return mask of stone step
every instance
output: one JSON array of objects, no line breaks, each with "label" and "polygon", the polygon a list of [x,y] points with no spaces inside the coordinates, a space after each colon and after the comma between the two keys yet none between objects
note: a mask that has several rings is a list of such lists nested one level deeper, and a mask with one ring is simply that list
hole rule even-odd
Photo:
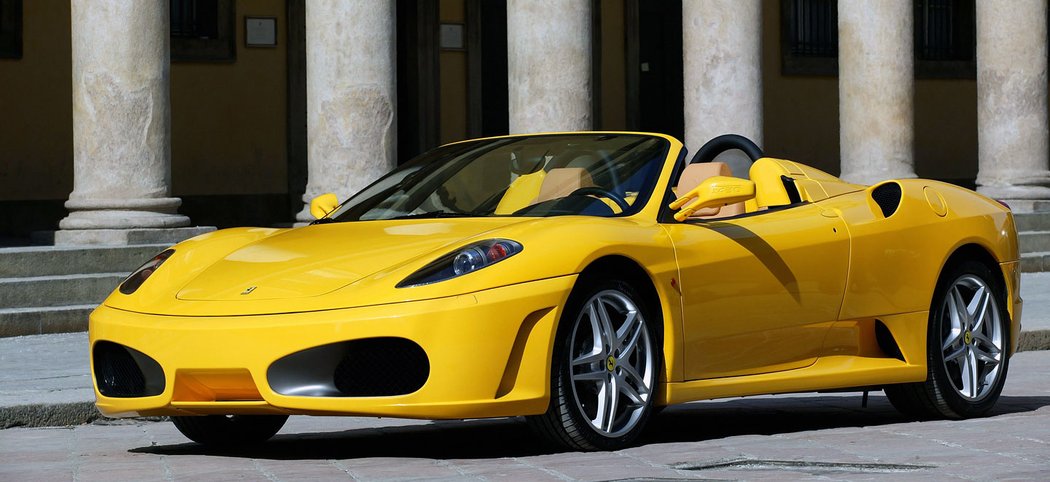
[{"label": "stone step", "polygon": [[86,331],[88,327],[88,317],[97,305],[93,304],[47,307],[15,308],[0,309],[0,337],[7,337],[57,333],[65,333]]},{"label": "stone step", "polygon": [[1022,254],[1027,253],[1032,253],[1050,251],[1050,231],[1026,231],[1018,234],[1019,245],[1019,249]]},{"label": "stone step", "polygon": [[1050,272],[1050,251],[1044,252],[1026,253],[1021,255],[1021,271],[1030,273],[1035,272]]},{"label": "stone step", "polygon": [[129,274],[121,271],[121,273],[106,273],[6,278],[0,278],[0,309],[11,308],[50,307],[101,303],[110,292]]},{"label": "stone step", "polygon": [[120,272],[129,273],[169,246],[162,244],[141,245],[112,247],[65,247],[43,246],[8,248],[0,248],[0,278],[36,277],[43,276],[70,275],[86,273],[113,273]]},{"label": "stone step", "polygon": [[1005,200],[1015,214],[1022,213],[1050,213],[1050,200]]},{"label": "stone step", "polygon": [[1014,215],[1016,227],[1018,232],[1037,231],[1050,231],[1050,213],[1022,213]]}]

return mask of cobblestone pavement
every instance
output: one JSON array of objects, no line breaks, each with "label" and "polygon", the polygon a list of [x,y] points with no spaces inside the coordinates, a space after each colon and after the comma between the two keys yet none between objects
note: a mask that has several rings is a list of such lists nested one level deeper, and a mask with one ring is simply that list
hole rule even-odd
[{"label": "cobblestone pavement", "polygon": [[168,422],[114,421],[63,428],[15,428],[0,431],[0,481],[58,480],[293,480],[318,479],[401,480],[418,478],[456,480],[784,479],[911,480],[1050,480],[1050,355],[1050,351],[1018,353],[1012,360],[1006,390],[990,417],[964,421],[909,422],[901,418],[880,394],[873,393],[865,409],[858,394],[785,395],[702,402],[669,408],[659,415],[636,447],[609,453],[555,453],[538,444],[520,419],[438,422],[364,418],[293,417],[279,435],[260,448],[218,453],[188,442]]}]

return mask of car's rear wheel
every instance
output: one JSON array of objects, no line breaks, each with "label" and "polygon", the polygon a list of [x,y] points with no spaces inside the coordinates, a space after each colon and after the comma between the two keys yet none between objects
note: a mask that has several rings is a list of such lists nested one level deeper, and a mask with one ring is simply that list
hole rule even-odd
[{"label": "car's rear wheel", "polygon": [[269,439],[280,430],[288,419],[288,415],[209,415],[207,416],[171,416],[171,420],[177,429],[188,438],[200,444],[220,447],[255,444],[264,442]]},{"label": "car's rear wheel", "polygon": [[1008,366],[1009,316],[1005,308],[1006,298],[1005,290],[986,264],[968,261],[949,268],[939,281],[930,315],[927,340],[928,375],[925,382],[886,387],[885,391],[891,403],[903,413],[916,418],[966,418],[984,415],[996,402],[1004,385]]},{"label": "car's rear wheel", "polygon": [[626,446],[640,434],[652,412],[653,399],[662,359],[657,324],[637,292],[626,281],[606,280],[592,285],[572,296],[562,317],[552,363],[552,389],[550,406],[545,414],[529,417],[530,425],[544,437],[562,447],[577,450],[613,450]]}]

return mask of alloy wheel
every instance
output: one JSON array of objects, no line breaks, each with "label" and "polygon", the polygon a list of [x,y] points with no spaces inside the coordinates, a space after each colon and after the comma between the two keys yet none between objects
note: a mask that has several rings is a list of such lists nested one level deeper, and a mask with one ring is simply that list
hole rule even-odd
[{"label": "alloy wheel", "polygon": [[655,377],[653,344],[642,313],[631,299],[617,290],[605,290],[596,294],[586,303],[578,316],[571,335],[570,348],[570,376],[576,407],[597,433],[607,437],[618,437],[634,429],[642,419],[652,393]]},{"label": "alloy wheel", "polygon": [[942,311],[942,360],[952,386],[963,399],[976,402],[984,399],[996,384],[1003,362],[1004,332],[1003,321],[992,289],[979,276],[965,275],[956,280],[946,292]]}]

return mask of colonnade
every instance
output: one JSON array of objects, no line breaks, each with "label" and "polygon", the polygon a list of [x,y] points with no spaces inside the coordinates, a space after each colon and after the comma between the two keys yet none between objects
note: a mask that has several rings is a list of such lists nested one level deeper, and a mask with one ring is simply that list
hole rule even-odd
[{"label": "colonnade", "polygon": [[[74,159],[74,189],[66,203],[71,215],[61,221],[56,242],[113,242],[101,233],[139,229],[189,229],[190,219],[176,213],[181,200],[171,196],[168,7],[167,0],[116,1],[72,0]],[[308,182],[303,204],[322,192],[354,192],[394,166],[396,140],[395,9],[393,0],[312,0],[306,3]],[[979,163],[978,191],[1007,200],[1050,199],[1050,151],[1047,115],[1047,0],[983,0],[976,2]],[[914,121],[913,2],[909,0],[838,0],[840,129],[842,178],[867,184],[890,177],[914,177]],[[511,133],[592,129],[591,0],[508,0],[508,107]],[[740,133],[762,143],[761,1],[757,0],[683,0],[683,21],[685,142],[694,150],[710,137],[727,132]],[[306,206],[296,219],[307,222],[310,210]]]}]

